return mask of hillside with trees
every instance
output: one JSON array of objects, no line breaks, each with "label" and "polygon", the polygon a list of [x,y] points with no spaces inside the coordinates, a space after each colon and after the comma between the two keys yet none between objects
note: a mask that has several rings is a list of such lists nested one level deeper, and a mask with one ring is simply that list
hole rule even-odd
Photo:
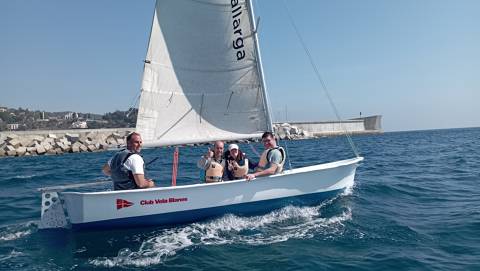
[{"label": "hillside with trees", "polygon": [[4,131],[17,130],[21,131],[30,130],[54,130],[61,129],[84,128],[96,129],[103,128],[124,128],[135,127],[138,109],[132,108],[126,111],[118,111],[106,113],[102,115],[90,113],[83,113],[70,111],[60,112],[51,112],[36,110],[32,110],[20,108],[16,109],[0,107],[0,131]]}]

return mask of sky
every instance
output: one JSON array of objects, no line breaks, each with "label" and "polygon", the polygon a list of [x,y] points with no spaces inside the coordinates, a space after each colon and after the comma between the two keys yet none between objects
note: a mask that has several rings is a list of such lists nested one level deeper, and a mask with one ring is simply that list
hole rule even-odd
[{"label": "sky", "polygon": [[[359,0],[255,0],[255,14],[260,17],[259,35],[262,60],[274,121],[324,121],[336,119],[332,109],[287,16],[288,8],[342,118],[346,119],[377,114],[383,116],[383,130],[389,131],[436,129],[480,126],[480,15],[480,0],[405,0],[399,1]],[[99,0],[72,1],[52,0],[0,0],[0,106],[36,110],[102,113],[128,109],[135,102],[140,90],[143,67],[155,1]]]}]

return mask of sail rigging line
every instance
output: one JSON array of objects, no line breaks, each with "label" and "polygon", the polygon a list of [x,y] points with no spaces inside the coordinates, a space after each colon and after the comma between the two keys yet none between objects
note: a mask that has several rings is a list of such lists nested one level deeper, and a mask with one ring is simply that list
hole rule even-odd
[{"label": "sail rigging line", "polygon": [[229,97],[227,105],[225,115],[227,113],[230,106],[231,100],[234,93],[233,91],[232,91]]},{"label": "sail rigging line", "polygon": [[350,146],[356,157],[360,157],[359,152],[354,143],[351,137],[351,133],[347,130],[333,101],[328,90],[324,81],[321,76],[319,71],[308,48],[295,23],[288,7],[285,0],[283,2],[287,15],[292,26],[307,56],[316,76],[319,81],[330,104],[331,105],[335,115],[345,133],[348,142]]},{"label": "sail rigging line", "polygon": [[136,96],[125,114],[126,118],[127,116],[128,118],[133,111],[138,106],[141,94],[139,91]]},{"label": "sail rigging line", "polygon": [[[287,154],[289,154],[288,145],[287,143],[288,139],[282,141],[286,142],[285,143],[285,150],[286,154],[285,155],[285,159],[288,159],[289,169],[292,170],[291,160],[289,155]],[[281,140],[279,136],[278,141],[278,142],[281,147]]]},{"label": "sail rigging line", "polygon": [[148,169],[148,166],[160,158],[159,156],[154,158],[153,159],[146,163],[145,163],[144,167],[145,165],[145,169]]},{"label": "sail rigging line", "polygon": [[[255,8],[258,12],[258,14],[263,14],[260,7],[260,1],[256,0],[254,0],[254,6],[257,8]],[[260,20],[260,16],[258,16],[256,21],[256,25],[255,32],[256,34],[258,31]],[[253,6],[252,7],[253,9]]]},{"label": "sail rigging line", "polygon": [[177,121],[161,134],[156,138],[159,139],[161,138],[171,130],[177,125],[181,122],[181,120],[185,118],[193,109],[194,108],[190,108],[185,114],[180,117]]},{"label": "sail rigging line", "polygon": [[252,144],[249,143],[247,144],[251,149],[257,156],[259,159],[261,156],[261,155],[255,148]]}]

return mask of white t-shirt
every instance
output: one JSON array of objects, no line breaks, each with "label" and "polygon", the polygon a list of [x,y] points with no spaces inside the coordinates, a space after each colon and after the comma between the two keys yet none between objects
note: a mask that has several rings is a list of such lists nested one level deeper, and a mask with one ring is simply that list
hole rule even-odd
[{"label": "white t-shirt", "polygon": [[[144,161],[142,157],[140,155],[136,154],[133,154],[129,156],[129,157],[124,163],[124,167],[128,170],[132,171],[133,174],[144,174]],[[111,165],[111,160],[110,161],[109,159],[108,164]]]},{"label": "white t-shirt", "polygon": [[124,164],[125,168],[131,171],[132,171],[133,174],[144,174],[144,162],[143,158],[139,155],[137,154],[133,154],[126,160]]}]

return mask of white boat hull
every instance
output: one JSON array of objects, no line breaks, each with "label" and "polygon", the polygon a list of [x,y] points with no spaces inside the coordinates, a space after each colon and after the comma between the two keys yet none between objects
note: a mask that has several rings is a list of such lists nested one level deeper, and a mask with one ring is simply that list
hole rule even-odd
[{"label": "white boat hull", "polygon": [[241,180],[207,184],[199,184],[171,187],[166,187],[138,190],[95,192],[90,193],[68,192],[59,193],[64,200],[70,224],[75,228],[105,228],[132,227],[158,225],[168,225],[191,222],[226,213],[249,214],[264,212],[290,204],[296,205],[313,204],[336,194],[353,185],[356,168],[363,157],[289,170],[281,174],[256,179],[249,182]]}]

